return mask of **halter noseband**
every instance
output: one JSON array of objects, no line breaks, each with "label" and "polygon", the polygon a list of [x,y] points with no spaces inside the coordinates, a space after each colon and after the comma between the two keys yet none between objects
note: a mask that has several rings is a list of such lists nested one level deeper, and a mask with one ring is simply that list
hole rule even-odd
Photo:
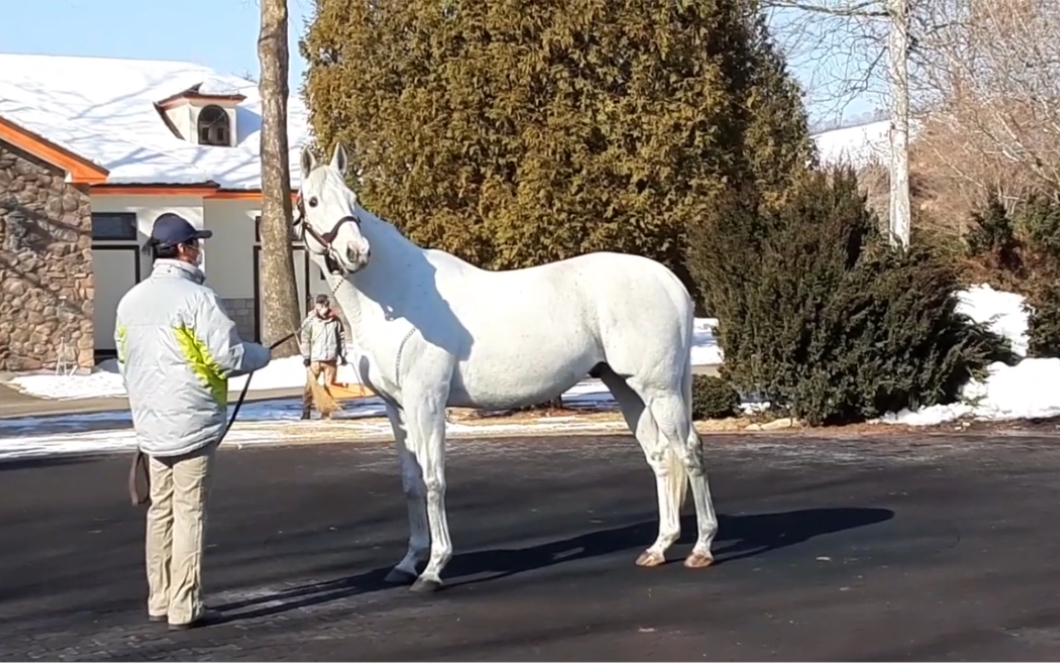
[{"label": "halter noseband", "polygon": [[322,235],[315,230],[307,221],[303,198],[300,191],[296,199],[296,215],[293,221],[294,228],[300,227],[301,239],[304,244],[306,233],[325,248],[322,254],[317,254],[323,256],[329,271],[335,275],[341,275],[342,271],[337,262],[332,255],[335,249],[332,245],[341,226],[346,223],[353,223],[360,227],[361,221],[356,216],[348,215],[341,217],[330,230]]}]

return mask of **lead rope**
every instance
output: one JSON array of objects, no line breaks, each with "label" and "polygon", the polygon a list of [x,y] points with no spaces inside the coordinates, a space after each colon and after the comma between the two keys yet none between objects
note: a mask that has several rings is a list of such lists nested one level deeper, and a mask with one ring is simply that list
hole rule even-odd
[{"label": "lead rope", "polygon": [[[149,499],[150,485],[150,479],[147,465],[148,457],[138,447],[130,468],[128,478],[128,488],[131,501],[134,506],[146,503]],[[230,430],[246,397],[253,371],[247,373],[247,379],[228,421],[217,442],[219,446]],[[296,333],[291,333],[268,346],[270,351],[294,337]],[[144,480],[144,489],[142,493],[137,480],[137,470],[140,470]]]}]

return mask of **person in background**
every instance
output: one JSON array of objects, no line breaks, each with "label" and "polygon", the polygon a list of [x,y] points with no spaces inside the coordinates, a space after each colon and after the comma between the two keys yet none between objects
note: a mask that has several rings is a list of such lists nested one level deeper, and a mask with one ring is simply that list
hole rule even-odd
[{"label": "person in background", "polygon": [[202,596],[201,563],[205,548],[206,509],[216,448],[226,427],[228,379],[263,368],[271,359],[270,349],[241,339],[216,293],[204,284],[201,241],[212,236],[212,231],[198,229],[177,214],[165,213],[156,218],[146,249],[154,255],[152,275],[129,290],[118,303],[115,330],[118,365],[127,393],[138,446],[147,457],[150,502],[146,516],[146,556],[149,620],[156,622],[167,621],[170,629],[181,630],[209,623],[213,615],[205,609]]},{"label": "person in background", "polygon": [[[335,380],[337,369],[337,361],[346,366],[343,324],[334,313],[327,296],[321,294],[316,296],[314,309],[303,322],[300,329],[300,352],[303,358],[304,365],[308,367],[313,379],[319,379],[320,373],[324,373],[324,385],[331,385]],[[302,420],[310,419],[313,402],[312,389],[307,381],[303,396]],[[329,414],[322,414],[326,419]]]}]

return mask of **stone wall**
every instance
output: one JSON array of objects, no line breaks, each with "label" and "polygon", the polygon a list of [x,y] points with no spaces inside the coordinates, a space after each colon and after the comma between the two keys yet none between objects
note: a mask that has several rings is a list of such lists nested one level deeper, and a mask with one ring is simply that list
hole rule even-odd
[{"label": "stone wall", "polygon": [[254,298],[227,298],[222,300],[229,316],[236,324],[237,329],[240,336],[244,341],[253,341],[256,336],[255,311],[254,308],[255,302]]},{"label": "stone wall", "polygon": [[54,368],[58,360],[85,368],[93,366],[93,278],[91,244],[91,210],[88,191],[66,183],[64,171],[0,140],[0,312],[0,371],[21,371]]}]

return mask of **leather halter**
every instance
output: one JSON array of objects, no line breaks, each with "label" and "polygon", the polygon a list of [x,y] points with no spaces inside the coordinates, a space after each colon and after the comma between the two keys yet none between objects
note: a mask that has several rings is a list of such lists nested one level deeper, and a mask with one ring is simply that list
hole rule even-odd
[{"label": "leather halter", "polygon": [[344,216],[337,221],[329,231],[323,234],[318,233],[307,221],[303,198],[300,191],[296,199],[296,214],[292,224],[296,228],[300,227],[300,238],[304,244],[307,234],[324,247],[322,255],[329,270],[333,274],[341,276],[343,272],[332,255],[335,249],[332,245],[341,226],[346,223],[353,223],[360,227],[361,223],[360,219],[351,215]]}]

